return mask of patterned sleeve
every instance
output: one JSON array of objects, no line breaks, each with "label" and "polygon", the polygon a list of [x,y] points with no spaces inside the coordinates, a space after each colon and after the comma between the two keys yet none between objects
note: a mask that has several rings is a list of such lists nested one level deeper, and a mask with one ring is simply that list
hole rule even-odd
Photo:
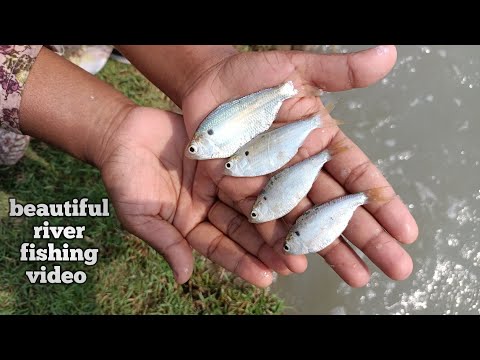
[{"label": "patterned sleeve", "polygon": [[0,128],[20,134],[19,123],[19,118],[18,116],[22,93],[31,68],[38,54],[43,45],[0,45]]}]

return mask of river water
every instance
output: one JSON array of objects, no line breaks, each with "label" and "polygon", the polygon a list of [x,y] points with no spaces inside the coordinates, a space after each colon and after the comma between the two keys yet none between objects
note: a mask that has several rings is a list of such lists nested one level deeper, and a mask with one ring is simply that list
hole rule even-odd
[{"label": "river water", "polygon": [[[405,247],[414,259],[414,272],[406,281],[392,281],[362,255],[372,271],[371,280],[365,288],[354,289],[345,284],[318,255],[309,255],[309,267],[304,274],[280,277],[272,288],[286,300],[291,314],[480,314],[480,243],[479,239],[480,219],[480,124],[477,117],[480,112],[480,46],[397,46],[398,58],[395,68],[383,81],[369,88],[349,91],[338,95],[342,100],[331,115],[345,121],[343,129],[370,157],[380,168],[410,209],[418,223],[420,231],[417,242]],[[336,46],[335,51],[356,51],[369,46]],[[332,51],[329,46],[319,46],[319,51]]]}]

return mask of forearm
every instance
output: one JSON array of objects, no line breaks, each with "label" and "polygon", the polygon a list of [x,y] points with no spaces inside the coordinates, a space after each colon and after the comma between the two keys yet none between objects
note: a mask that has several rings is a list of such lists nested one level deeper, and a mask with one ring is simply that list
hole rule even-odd
[{"label": "forearm", "polygon": [[190,87],[196,82],[203,72],[215,65],[223,59],[236,53],[236,50],[231,46],[214,46],[200,45],[196,46],[172,45],[119,45],[115,47],[142,73],[168,96],[180,107],[183,97]]},{"label": "forearm", "polygon": [[20,120],[20,128],[22,132],[58,147],[81,160],[100,166],[102,154],[108,142],[109,136],[133,105],[130,100],[105,83],[47,49],[43,48],[40,52],[30,72],[22,97],[19,114]]}]

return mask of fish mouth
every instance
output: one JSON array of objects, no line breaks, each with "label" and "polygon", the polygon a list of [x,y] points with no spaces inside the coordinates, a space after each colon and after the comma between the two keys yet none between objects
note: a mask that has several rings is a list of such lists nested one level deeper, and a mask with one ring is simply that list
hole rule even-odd
[{"label": "fish mouth", "polygon": [[234,176],[233,172],[231,170],[224,168],[223,173],[224,175],[233,176]]}]

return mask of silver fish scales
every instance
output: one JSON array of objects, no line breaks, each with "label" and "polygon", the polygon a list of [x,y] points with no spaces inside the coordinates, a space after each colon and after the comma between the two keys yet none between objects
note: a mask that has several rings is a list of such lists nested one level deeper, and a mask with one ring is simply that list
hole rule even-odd
[{"label": "silver fish scales", "polygon": [[313,130],[338,124],[337,120],[332,119],[328,114],[333,108],[333,104],[328,104],[325,110],[307,119],[292,122],[288,124],[275,129],[263,133],[257,136],[243,146],[226,162],[224,172],[227,175],[237,177],[250,177],[266,175],[276,171],[286,164],[293,158],[308,136]]},{"label": "silver fish scales", "polygon": [[386,188],[376,188],[366,191],[340,197],[331,201],[314,207],[308,210],[298,218],[286,237],[284,248],[285,252],[295,255],[312,253],[321,251],[334,242],[345,230],[355,211],[358,207],[371,202],[389,201],[392,197],[387,197],[382,194]]},{"label": "silver fish scales", "polygon": [[185,150],[185,156],[192,159],[201,160],[230,157],[241,147],[257,135],[269,129],[276,117],[284,101],[296,95],[298,91],[291,80],[278,86],[262,90],[223,104],[218,107],[210,113],[200,125]]}]

